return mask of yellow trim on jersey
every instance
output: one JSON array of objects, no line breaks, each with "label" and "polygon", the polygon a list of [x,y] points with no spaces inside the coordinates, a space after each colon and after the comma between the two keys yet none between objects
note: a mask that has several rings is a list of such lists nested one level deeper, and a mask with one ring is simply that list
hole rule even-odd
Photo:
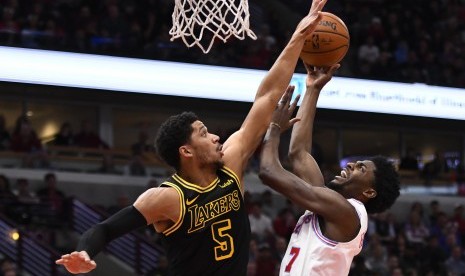
[{"label": "yellow trim on jersey", "polygon": [[191,183],[183,179],[179,176],[176,173],[175,175],[174,173],[173,178],[179,182],[179,184],[189,189],[193,190],[197,192],[202,193],[208,192],[214,189],[216,185],[220,180],[218,177],[207,186],[206,187],[202,187],[198,185]]},{"label": "yellow trim on jersey", "polygon": [[167,236],[171,234],[178,229],[181,225],[183,221],[184,215],[185,217],[185,212],[184,195],[182,191],[176,184],[168,182],[164,181],[166,182],[161,183],[163,184],[173,188],[179,193],[180,197],[180,215],[178,219],[174,224],[174,225],[162,232],[165,236]]},{"label": "yellow trim on jersey", "polygon": [[239,189],[241,189],[241,185],[240,185],[241,183],[238,177],[234,171],[233,171],[229,168],[225,166],[222,167],[224,168],[220,169],[228,175],[235,179],[236,182]]}]

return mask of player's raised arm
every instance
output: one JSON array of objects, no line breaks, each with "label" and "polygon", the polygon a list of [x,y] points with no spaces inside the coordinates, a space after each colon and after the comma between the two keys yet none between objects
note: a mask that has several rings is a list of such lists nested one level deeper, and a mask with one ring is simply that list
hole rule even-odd
[{"label": "player's raised arm", "polygon": [[334,65],[326,68],[317,68],[306,64],[307,72],[306,87],[306,91],[296,117],[302,119],[293,126],[289,150],[289,157],[292,167],[293,173],[308,183],[310,183],[314,186],[324,186],[324,180],[320,168],[311,154],[314,120],[316,112],[316,107],[318,98],[323,87],[329,82],[332,77],[334,72],[339,68],[339,64]]},{"label": "player's raised arm", "polygon": [[271,118],[272,113],[276,105],[289,83],[293,74],[301,51],[307,36],[312,33],[321,19],[320,13],[327,0],[313,0],[310,12],[300,21],[289,42],[260,84],[252,107],[238,132],[234,133],[224,144],[223,150],[225,154],[224,158],[225,164],[234,170],[240,178],[248,160],[259,144]]},{"label": "player's raised arm", "polygon": [[337,224],[336,229],[349,229],[348,234],[342,237],[343,240],[350,238],[356,231],[359,225],[357,214],[351,204],[341,195],[331,189],[320,187],[314,187],[282,167],[279,158],[278,149],[280,141],[280,134],[286,127],[297,121],[295,120],[290,120],[293,110],[293,105],[290,105],[290,96],[284,95],[282,100],[275,111],[262,145],[260,168],[259,176],[263,183],[285,196],[294,203],[305,209],[316,213],[322,216],[327,222]]}]

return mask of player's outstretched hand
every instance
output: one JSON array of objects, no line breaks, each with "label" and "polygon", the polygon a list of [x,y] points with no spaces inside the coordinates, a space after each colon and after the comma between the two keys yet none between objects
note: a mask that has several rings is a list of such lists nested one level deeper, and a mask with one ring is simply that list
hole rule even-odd
[{"label": "player's outstretched hand", "polygon": [[282,133],[288,129],[293,126],[296,122],[300,120],[299,118],[293,118],[291,119],[300,97],[298,94],[291,105],[291,101],[295,87],[290,85],[286,90],[276,108],[273,114],[271,123],[278,125]]},{"label": "player's outstretched hand", "polygon": [[89,256],[86,251],[81,251],[79,252],[75,251],[71,253],[63,255],[60,259],[56,260],[56,264],[63,265],[67,270],[69,272],[73,274],[87,273],[91,271],[97,267],[95,261],[91,260]]}]

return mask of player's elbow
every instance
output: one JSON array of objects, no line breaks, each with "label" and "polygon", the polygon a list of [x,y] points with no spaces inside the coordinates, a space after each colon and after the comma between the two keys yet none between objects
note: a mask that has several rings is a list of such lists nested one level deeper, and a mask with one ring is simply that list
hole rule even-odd
[{"label": "player's elbow", "polygon": [[276,177],[275,173],[276,169],[275,171],[271,166],[265,164],[261,164],[258,176],[259,176],[260,180],[266,185],[268,185],[274,181]]},{"label": "player's elbow", "polygon": [[291,163],[293,162],[297,162],[295,161],[298,160],[299,154],[300,151],[296,148],[294,147],[290,147],[288,153],[288,158]]},{"label": "player's elbow", "polygon": [[303,159],[303,154],[302,150],[298,149],[294,147],[291,147],[288,152],[288,159],[292,167],[295,167],[295,164],[299,164]]}]

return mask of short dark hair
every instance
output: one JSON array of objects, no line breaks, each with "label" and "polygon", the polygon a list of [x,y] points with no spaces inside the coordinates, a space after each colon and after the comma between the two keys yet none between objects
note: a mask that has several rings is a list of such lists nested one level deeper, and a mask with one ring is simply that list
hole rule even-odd
[{"label": "short dark hair", "polygon": [[376,156],[369,159],[373,162],[376,168],[374,172],[375,177],[374,182],[374,188],[377,192],[377,196],[365,203],[365,207],[368,213],[379,213],[384,211],[391,207],[399,195],[400,193],[400,179],[396,169],[392,162],[389,161],[386,157],[380,156]]},{"label": "short dark hair", "polygon": [[183,112],[183,113],[169,117],[160,127],[155,138],[155,148],[158,155],[161,158],[169,165],[179,171],[180,165],[180,157],[178,151],[179,147],[188,142],[191,136],[193,129],[191,125],[194,122],[198,120],[198,118],[196,114],[192,112]]}]

